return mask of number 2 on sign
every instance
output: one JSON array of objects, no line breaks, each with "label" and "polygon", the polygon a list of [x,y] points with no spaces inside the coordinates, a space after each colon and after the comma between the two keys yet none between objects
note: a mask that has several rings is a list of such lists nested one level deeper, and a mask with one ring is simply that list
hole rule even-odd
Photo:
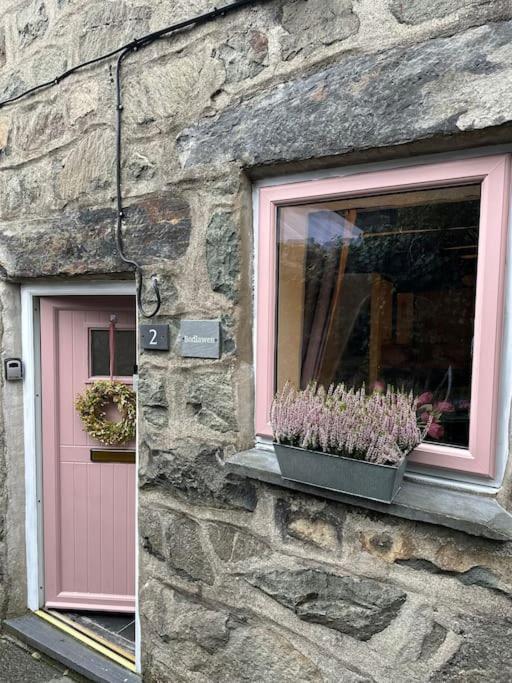
[{"label": "number 2 on sign", "polygon": [[[140,339],[142,348],[151,351],[158,351],[169,350],[169,325],[161,324],[163,325],[156,324],[152,325],[141,325],[140,328],[141,337]],[[0,0],[1,5],[2,0]]]}]

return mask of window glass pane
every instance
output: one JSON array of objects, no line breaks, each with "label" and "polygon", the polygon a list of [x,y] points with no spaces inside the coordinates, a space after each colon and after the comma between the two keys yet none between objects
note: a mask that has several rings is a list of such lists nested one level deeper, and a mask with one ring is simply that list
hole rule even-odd
[{"label": "window glass pane", "polygon": [[281,208],[278,217],[278,292],[276,382],[278,389],[288,380],[304,388],[313,379],[325,385],[341,382],[354,387],[365,385],[369,390],[389,385],[413,391],[425,406],[419,413],[419,420],[431,411],[435,418],[427,440],[463,447],[468,447],[472,356],[478,247],[480,186],[463,186],[392,194]]},{"label": "window glass pane", "polygon": [[[116,330],[115,335],[116,342],[115,347],[115,375],[120,376],[131,376],[134,371],[134,366],[136,362],[135,335],[135,330]],[[105,329],[100,329],[96,330],[91,330],[91,376],[110,376],[109,336],[109,330]]]}]

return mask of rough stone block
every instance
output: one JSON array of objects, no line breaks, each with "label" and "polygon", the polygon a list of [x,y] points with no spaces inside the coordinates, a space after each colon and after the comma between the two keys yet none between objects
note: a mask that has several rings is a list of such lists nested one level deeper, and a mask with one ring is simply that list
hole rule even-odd
[{"label": "rough stone block", "polygon": [[302,0],[286,0],[282,6],[281,24],[287,33],[282,40],[281,54],[284,60],[291,59],[300,53],[306,55],[323,45],[329,45],[344,40],[358,32],[360,23],[357,14],[353,12],[353,0],[310,0],[306,2]]},{"label": "rough stone block", "polygon": [[232,382],[231,377],[224,372],[209,372],[203,371],[190,373],[186,376],[187,384],[184,391],[184,398],[186,402],[186,408],[188,415],[195,418],[203,425],[217,432],[223,433],[238,430]]},{"label": "rough stone block", "polygon": [[[238,615],[204,606],[179,597],[170,598],[159,593],[149,602],[151,596],[145,594],[145,603],[142,607],[143,615],[143,624],[154,636],[146,657],[145,677],[152,681],[199,681],[211,683],[222,683],[274,681],[281,683],[321,683],[335,679],[324,678],[320,667],[296,647],[286,635],[273,628],[267,628],[249,623]],[[338,680],[344,683],[361,683],[369,680],[340,667]]]},{"label": "rough stone block", "polygon": [[255,77],[268,65],[268,39],[265,33],[255,29],[246,32],[242,32],[231,35],[227,41],[214,50],[214,55],[223,62],[226,73],[226,83],[236,82]]},{"label": "rough stone block", "polygon": [[160,585],[154,580],[150,580],[145,583],[141,593],[142,599],[140,605],[142,630],[149,645],[144,651],[144,679],[149,681],[188,680],[208,680],[200,672],[206,672],[217,652],[222,652],[230,637],[230,615],[227,611],[204,605],[193,599]]},{"label": "rough stone block", "polygon": [[165,545],[166,559],[170,568],[182,577],[195,581],[199,580],[211,585],[214,580],[214,574],[212,569],[203,549],[200,536],[200,526],[187,516],[177,513],[165,512],[163,516],[165,527]]},{"label": "rough stone block", "polygon": [[297,516],[289,522],[288,529],[288,534],[300,540],[314,544],[323,549],[332,550],[337,548],[339,542],[336,530],[333,526],[328,524],[325,520]]},{"label": "rough stone block", "polygon": [[[80,14],[81,24],[79,31],[79,53],[81,61],[90,59],[112,49],[112,36],[116,34],[116,46],[149,32],[149,22],[152,12],[150,5],[136,4],[115,0],[107,3],[100,1],[88,3]],[[69,20],[68,17],[62,25],[63,31]]]},{"label": "rough stone block", "polygon": [[167,194],[152,196],[138,200],[125,210],[125,229],[126,233],[124,241],[127,248],[144,259],[159,258],[167,260],[177,260],[186,254],[189,244],[192,225],[189,205],[183,198],[171,191]]},{"label": "rough stone block", "polygon": [[156,630],[163,644],[186,641],[196,644],[210,654],[223,647],[229,639],[230,632],[228,626],[229,613],[225,611],[215,611],[169,589],[153,584],[150,590],[144,592],[145,604],[141,606],[145,618],[149,623],[150,628]]},{"label": "rough stone block", "polygon": [[393,562],[399,559],[408,558],[414,555],[415,547],[412,540],[407,535],[401,534],[392,534],[387,531],[378,532],[370,531],[361,531],[359,534],[359,540],[362,548],[367,552],[388,562]]},{"label": "rough stone block", "polygon": [[210,282],[213,290],[223,294],[232,301],[238,301],[238,291],[237,287],[240,264],[238,233],[232,215],[224,212],[220,212],[213,215],[208,225],[206,239],[206,261]]},{"label": "rough stone block", "polygon": [[237,340],[236,335],[237,331],[236,327],[237,323],[236,319],[231,315],[224,314],[220,315],[221,325],[221,347],[222,357],[231,356],[236,355],[237,349]]},{"label": "rough stone block", "polygon": [[143,415],[148,424],[156,428],[160,428],[167,427],[169,422],[169,417],[167,409],[165,408],[154,406],[150,406],[142,408]]},{"label": "rough stone block", "polygon": [[169,421],[168,404],[165,387],[165,381],[161,378],[145,370],[139,380],[138,391],[139,404],[142,406],[144,417],[150,424],[156,427],[163,427],[167,426]]},{"label": "rough stone block", "polygon": [[38,38],[44,36],[48,27],[48,16],[45,4],[42,0],[35,0],[21,7],[16,17],[16,26],[21,48],[25,47]]},{"label": "rough stone block", "polygon": [[57,193],[64,199],[70,200],[104,190],[113,185],[115,157],[114,152],[114,131],[103,129],[97,129],[79,139],[76,145],[71,148],[63,158],[62,169],[55,180]]},{"label": "rough stone block", "polygon": [[24,77],[29,84],[44,82],[65,71],[70,66],[72,57],[69,53],[67,48],[62,45],[56,46],[51,46],[45,41],[41,40],[34,44],[30,51],[30,55],[24,63],[22,72]]},{"label": "rough stone block", "polygon": [[128,175],[132,181],[143,181],[150,180],[155,177],[157,171],[156,166],[154,161],[146,156],[136,152],[132,154],[127,166]]},{"label": "rough stone block", "polygon": [[30,105],[20,110],[19,115],[13,118],[12,136],[9,149],[16,154],[38,150],[39,154],[42,147],[55,146],[66,134],[64,107],[63,102],[56,102],[54,106],[49,107],[43,104]]},{"label": "rough stone block", "polygon": [[422,559],[405,559],[401,560],[397,560],[396,563],[419,571],[424,571],[432,574],[455,578],[459,582],[467,586],[478,586],[512,598],[512,586],[507,586],[490,568],[483,566],[474,566],[464,571],[458,571],[445,569],[428,560]]},{"label": "rough stone block", "polygon": [[142,489],[157,489],[170,492],[196,505],[253,511],[256,507],[257,497],[255,485],[246,479],[226,474],[219,462],[222,452],[222,448],[209,445],[188,445],[185,441],[180,449],[164,451],[149,451],[147,461],[140,471],[139,483]]},{"label": "rough stone block", "polygon": [[279,497],[276,502],[275,509],[275,521],[285,540],[289,537],[306,543],[326,551],[335,552],[341,549],[341,537],[345,513],[343,508],[336,510],[329,503],[313,498],[291,496]]},{"label": "rough stone block", "polygon": [[425,636],[422,643],[419,655],[419,660],[429,660],[435,655],[445,640],[448,632],[446,628],[437,622],[433,622],[431,630]]},{"label": "rough stone block", "polygon": [[[3,181],[0,185],[0,216],[2,220],[16,219],[15,223],[7,226],[4,222],[4,232],[14,234],[27,228],[26,222],[17,223],[21,218],[36,212],[43,215],[53,208],[53,198],[45,185],[39,179],[51,177],[53,165],[52,159],[45,157],[32,164],[3,172]],[[5,158],[8,159],[9,147],[5,151]]]},{"label": "rough stone block", "polygon": [[92,80],[87,83],[87,87],[75,87],[68,93],[65,104],[66,108],[67,118],[71,127],[77,124],[97,110],[99,103],[99,97],[100,89],[97,80]]},{"label": "rough stone block", "polygon": [[139,382],[137,391],[140,404],[146,406],[168,408],[168,402],[166,392],[166,385],[165,378],[157,372],[145,367],[143,376],[139,378]]},{"label": "rough stone block", "polygon": [[242,627],[234,630],[222,656],[218,656],[212,664],[209,680],[218,682],[229,681],[278,681],[284,683],[290,683],[298,681],[320,683],[322,679],[321,672],[317,665],[298,649],[282,634],[276,630],[262,627],[255,626],[246,628]]},{"label": "rough stone block", "polygon": [[406,594],[395,588],[370,579],[360,579],[349,576],[340,576],[316,569],[276,570],[265,573],[254,573],[245,578],[253,585],[296,613],[299,618],[305,621],[320,624],[363,641],[367,640],[387,627],[397,615],[406,598]]},{"label": "rough stone block", "polygon": [[[116,218],[115,211],[110,209],[85,209],[64,213],[61,217],[21,224],[0,233],[0,260],[10,277],[34,277],[46,275],[76,275],[90,273],[124,272],[130,269],[118,259],[112,233]],[[126,254],[134,256],[143,263],[156,259],[174,260],[184,255],[189,243],[191,224],[188,205],[173,193],[172,195],[152,196],[137,202],[126,209],[126,216],[124,242]]]},{"label": "rough stone block", "polygon": [[[496,125],[512,121],[512,109],[503,93],[503,85],[511,76],[509,45],[512,23],[502,22],[445,38],[431,40],[403,48],[396,48],[374,54],[351,55],[312,74],[306,73],[227,108],[216,117],[202,120],[182,132],[178,138],[178,147],[183,166],[220,164],[235,160],[247,167],[329,157],[349,152],[394,145]],[[475,71],[475,60],[483,55],[495,64],[495,71],[483,82]],[[486,102],[485,111],[480,105],[483,96]],[[478,104],[474,98],[475,88],[479,95]]]},{"label": "rough stone block", "polygon": [[228,524],[215,523],[208,525],[208,534],[213,548],[218,557],[225,562],[237,562],[246,560],[255,557],[261,558],[271,553],[270,547],[264,542],[252,534],[248,533],[242,529]]},{"label": "rough stone block", "polygon": [[438,671],[430,679],[431,683],[478,683],[486,681],[497,683],[509,683],[512,677],[512,651],[510,644],[512,637],[512,625],[510,619],[504,620],[497,619],[493,620],[477,618],[461,619],[461,627],[465,636],[461,646],[453,657]]},{"label": "rough stone block", "polygon": [[4,100],[19,94],[25,90],[27,86],[25,79],[25,71],[23,77],[18,71],[13,73],[8,73],[4,75],[0,74],[0,99]]},{"label": "rough stone block", "polygon": [[390,6],[392,13],[399,22],[411,25],[415,25],[430,22],[434,19],[442,19],[451,14],[462,10],[473,11],[475,18],[481,15],[478,24],[493,20],[497,21],[512,18],[512,7],[508,0],[499,0],[491,2],[487,0],[428,0],[410,0],[406,3],[401,0],[392,0]]},{"label": "rough stone block", "polygon": [[165,556],[164,531],[162,518],[159,512],[144,505],[140,505],[138,513],[139,535],[141,544],[145,551],[162,561],[165,560]]},{"label": "rough stone block", "polygon": [[197,45],[193,51],[188,50],[184,53],[170,54],[163,60],[148,63],[131,78],[126,79],[123,90],[125,102],[124,120],[127,132],[139,135],[162,134],[162,130],[168,129],[176,132],[188,122],[196,120],[211,103],[211,96],[223,85],[225,78],[224,71],[221,64],[211,58],[211,48]]}]

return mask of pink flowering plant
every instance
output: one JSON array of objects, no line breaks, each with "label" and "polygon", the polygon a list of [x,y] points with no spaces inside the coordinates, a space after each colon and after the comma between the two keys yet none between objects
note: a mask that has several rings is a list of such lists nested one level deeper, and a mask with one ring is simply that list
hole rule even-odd
[{"label": "pink flowering plant", "polygon": [[[448,400],[434,401],[434,396],[432,392],[427,391],[418,396],[417,401],[417,406],[420,423],[426,425],[428,422],[427,436],[438,440],[444,438],[444,428],[441,423],[445,414],[455,413],[455,405]],[[464,402],[462,406],[468,408],[465,404],[469,402]]]},{"label": "pink flowering plant", "polygon": [[313,382],[305,390],[298,390],[288,383],[274,398],[271,413],[271,421],[275,443],[367,461],[372,463],[398,466],[403,460],[423,439],[431,424],[431,417],[421,427],[417,421],[418,401],[412,394],[390,388],[384,391],[377,391],[367,394],[364,387],[358,390],[346,388],[343,384],[333,385],[327,390]]}]

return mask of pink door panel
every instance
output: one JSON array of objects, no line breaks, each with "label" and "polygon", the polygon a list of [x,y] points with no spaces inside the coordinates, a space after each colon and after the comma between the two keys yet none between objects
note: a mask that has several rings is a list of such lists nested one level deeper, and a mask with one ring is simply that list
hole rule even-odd
[{"label": "pink door panel", "polygon": [[[111,313],[116,314],[116,330],[135,330],[134,301],[129,297],[41,298],[41,338],[43,482],[45,601],[47,607],[73,609],[104,610],[132,612],[135,605],[135,464],[91,461],[91,448],[114,450],[95,441],[84,432],[74,405],[75,399],[94,379],[91,374],[90,330],[108,330]],[[123,445],[123,450],[135,450],[135,443]],[[127,375],[118,379],[131,384],[132,377]]]}]

